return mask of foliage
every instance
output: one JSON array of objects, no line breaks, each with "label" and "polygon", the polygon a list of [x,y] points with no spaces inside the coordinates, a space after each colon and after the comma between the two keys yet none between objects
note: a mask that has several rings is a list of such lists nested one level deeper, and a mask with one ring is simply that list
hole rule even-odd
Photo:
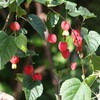
[{"label": "foliage", "polygon": [[[47,55],[49,55],[48,59],[50,60],[51,68],[48,69],[50,69],[51,77],[55,79],[57,83],[55,87],[57,87],[58,88],[54,90],[57,90],[56,95],[55,93],[57,99],[59,100],[60,96],[61,96],[61,100],[91,100],[92,96],[91,92],[92,90],[91,88],[99,76],[100,78],[100,66],[99,68],[100,62],[100,58],[96,53],[100,45],[100,37],[99,33],[93,30],[89,31],[87,28],[83,27],[83,23],[84,23],[86,19],[92,18],[97,16],[95,14],[90,12],[87,8],[81,6],[77,7],[77,3],[71,2],[72,1],[60,0],[26,0],[28,1],[20,0],[1,0],[0,3],[0,8],[1,10],[5,8],[8,9],[9,14],[5,22],[4,26],[0,31],[0,67],[1,71],[3,70],[12,57],[16,55],[17,56],[21,58],[21,59],[28,58],[27,60],[28,64],[32,64],[34,63],[32,57],[36,55],[38,55],[35,51],[28,48],[28,44],[33,43],[35,43],[36,46],[40,44],[44,46],[46,51],[47,48]],[[71,35],[72,33],[71,32],[73,28],[73,25],[68,25],[70,26],[70,30],[63,30],[56,25],[60,25],[62,20],[66,21],[69,19],[67,19],[62,15],[53,9],[52,7],[56,7],[60,5],[64,5],[64,9],[70,17],[71,18],[75,19],[76,18],[82,18],[78,30],[80,30],[83,42],[82,48],[84,48],[82,51],[78,49],[76,45],[76,51],[75,48],[73,39]],[[27,76],[20,73],[18,73],[16,77],[16,80],[22,83],[22,90],[24,91],[26,100],[34,100],[39,99],[43,93],[43,88],[45,91],[45,86],[44,89],[41,81],[34,80],[36,81],[32,81],[32,76]],[[51,45],[48,44],[46,40],[47,39],[45,35],[47,31],[50,32],[55,32],[57,28],[58,27],[58,29],[62,35],[60,34],[58,40],[63,41],[64,41],[68,44],[68,48],[71,56],[65,61],[64,58],[60,58],[62,57],[59,52],[58,54],[57,44]],[[48,10],[47,19],[45,23],[44,23],[42,19],[35,14],[28,14],[26,10],[22,7],[22,4],[26,1],[28,6],[31,2],[37,2],[45,6]],[[10,19],[10,14],[12,14],[14,18],[14,21],[23,20],[27,23],[27,25],[31,26],[31,30],[34,30],[34,34],[35,33],[39,34],[42,39],[36,38],[35,34],[29,36],[33,36],[31,38],[28,36],[30,29],[23,28],[23,27],[18,31],[13,31],[8,27],[7,26]],[[80,76],[82,75],[82,82],[77,78],[70,78],[73,77],[75,72],[74,70],[71,74],[70,68],[64,68],[64,64],[67,63],[67,67],[69,66],[71,62],[77,62],[78,65],[82,67],[82,72]],[[92,74],[89,74],[85,79],[85,65],[91,68],[92,70]],[[49,51],[50,50],[51,50],[53,55],[53,53],[55,54],[53,61],[55,58],[57,62],[58,59],[58,64],[55,64],[54,69],[52,66],[53,66],[51,56]],[[77,53],[78,57],[73,60],[74,56],[73,52]],[[43,60],[41,56],[41,61],[43,64]],[[75,37],[77,41],[78,40],[76,35]],[[76,73],[81,71],[79,71],[78,72],[76,68]],[[26,19],[24,15],[28,16],[26,17]],[[35,42],[40,41],[40,43]],[[66,53],[65,57],[68,54]],[[56,65],[58,66],[59,65],[59,69]],[[54,29],[55,31],[51,31]],[[67,35],[65,35],[66,33],[67,32]],[[50,45],[51,47],[49,50]],[[34,37],[35,39],[32,38]],[[61,63],[61,68],[60,66]]]}]

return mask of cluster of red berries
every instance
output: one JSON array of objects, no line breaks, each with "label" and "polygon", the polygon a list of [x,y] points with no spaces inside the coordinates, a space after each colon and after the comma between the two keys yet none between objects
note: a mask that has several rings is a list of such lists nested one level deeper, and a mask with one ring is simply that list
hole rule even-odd
[{"label": "cluster of red berries", "polygon": [[36,80],[40,80],[41,82],[42,78],[42,75],[39,73],[34,73],[34,69],[32,65],[26,65],[24,68],[24,73],[27,75],[32,75],[32,79],[33,81]]},{"label": "cluster of red berries", "polygon": [[12,22],[10,26],[11,30],[15,31],[19,31],[20,29],[20,24],[17,22]]},{"label": "cluster of red berries", "polygon": [[72,39],[73,37],[74,44],[76,47],[76,51],[78,52],[82,51],[82,38],[80,34],[80,30],[77,30],[73,29],[71,35]]},{"label": "cluster of red berries", "polygon": [[[82,38],[80,34],[80,31],[75,29],[73,29],[71,33],[71,37],[73,38],[73,42],[76,47],[76,51],[78,52],[82,51]],[[67,42],[59,42],[58,45],[58,49],[61,51],[62,55],[65,59],[70,57],[70,51],[69,51]],[[62,21],[61,26],[62,30],[64,31],[63,34],[65,36],[69,35],[69,32],[68,32],[71,27],[71,23],[68,21]],[[57,36],[54,34],[49,34],[47,39],[48,41],[48,42],[52,43],[56,43],[57,39]],[[75,69],[77,65],[77,64],[78,63],[74,62],[72,63],[71,64],[71,69],[74,70],[75,70]]]},{"label": "cluster of red berries", "polygon": [[16,69],[17,68],[17,64],[19,61],[19,57],[15,56],[14,55],[10,61],[12,64],[12,69]]}]

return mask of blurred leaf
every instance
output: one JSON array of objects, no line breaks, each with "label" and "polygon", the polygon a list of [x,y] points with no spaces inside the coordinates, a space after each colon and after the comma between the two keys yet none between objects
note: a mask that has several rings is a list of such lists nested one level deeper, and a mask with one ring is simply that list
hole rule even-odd
[{"label": "blurred leaf", "polygon": [[17,13],[18,17],[20,17],[24,15],[26,15],[26,11],[19,6],[18,5],[18,9]]},{"label": "blurred leaf", "polygon": [[97,76],[95,75],[91,75],[87,77],[84,81],[89,87],[91,87],[97,78]]},{"label": "blurred leaf", "polygon": [[86,36],[84,38],[86,42],[90,51],[90,53],[94,53],[96,51],[100,44],[100,35],[95,31],[90,31],[88,35],[84,35]]},{"label": "blurred leaf", "polygon": [[35,100],[42,95],[43,91],[43,86],[41,82],[39,81],[33,81],[31,76],[24,76],[23,85],[23,90],[25,93],[26,100]]},{"label": "blurred leaf", "polygon": [[15,1],[16,0],[0,0],[0,8],[5,8],[11,4],[11,3]]},{"label": "blurred leaf", "polygon": [[91,91],[89,87],[88,88],[87,84],[83,83],[82,84],[80,80],[76,78],[71,78],[73,79],[66,80],[62,85],[60,91],[60,95],[62,96],[62,100],[91,100]]},{"label": "blurred leaf", "polygon": [[19,73],[17,73],[16,76],[15,80],[20,81],[18,82],[23,82],[23,74]]},{"label": "blurred leaf", "polygon": [[33,0],[27,0],[27,2],[29,5],[32,1]]},{"label": "blurred leaf", "polygon": [[97,17],[93,14],[95,13],[89,13],[91,12],[87,9],[81,6],[80,6],[78,10],[79,11],[81,16],[83,16],[84,20],[85,19],[93,17]]},{"label": "blurred leaf", "polygon": [[7,34],[5,32],[1,31],[0,32],[0,53],[1,63],[1,67],[8,62],[9,62],[10,59],[16,54],[17,50],[17,48],[15,42],[15,38],[12,36],[7,36]]},{"label": "blurred leaf", "polygon": [[20,34],[19,36],[15,38],[15,42],[18,48],[19,48],[26,53],[27,51],[27,38],[24,34]]},{"label": "blurred leaf", "polygon": [[84,27],[82,27],[81,30],[81,34],[84,38],[87,34],[88,36],[88,29]]},{"label": "blurred leaf", "polygon": [[37,2],[43,4],[47,3],[45,2],[47,1],[51,1],[49,0],[32,0]]},{"label": "blurred leaf", "polygon": [[84,58],[84,60],[85,62],[90,64],[91,68],[92,66],[94,71],[96,70],[100,70],[100,66],[99,68],[100,64],[100,56],[92,55],[90,55]]},{"label": "blurred leaf", "polygon": [[29,32],[24,28],[22,28],[18,31],[16,32],[19,34],[27,34]]},{"label": "blurred leaf", "polygon": [[54,27],[56,27],[54,26],[58,23],[59,19],[59,15],[52,12],[49,12],[47,18],[47,23],[48,27],[51,27],[49,28]]},{"label": "blurred leaf", "polygon": [[90,59],[92,60],[92,63],[94,67],[94,70],[100,70],[100,57],[95,55],[92,55]]},{"label": "blurred leaf", "polygon": [[0,93],[1,91],[12,95],[13,93],[13,91],[12,91],[10,86],[6,83],[2,82],[0,82]]},{"label": "blurred leaf", "polygon": [[46,28],[44,24],[40,18],[36,15],[32,14],[28,15],[28,20],[31,25],[39,34],[43,39],[44,37],[44,33],[46,30]]},{"label": "blurred leaf", "polygon": [[19,5],[25,0],[16,0],[17,4]]},{"label": "blurred leaf", "polygon": [[46,5],[49,7],[52,7],[57,6],[63,3],[65,1],[63,0],[32,0]]},{"label": "blurred leaf", "polygon": [[57,74],[60,80],[65,80],[67,77],[69,73],[69,69],[65,68],[67,69],[63,69],[59,71],[58,72]]},{"label": "blurred leaf", "polygon": [[74,48],[73,40],[71,36],[69,34],[66,38],[66,42],[68,43],[68,49],[72,52]]},{"label": "blurred leaf", "polygon": [[42,47],[44,43],[43,42],[45,41],[41,40],[43,39],[37,36],[33,36],[35,35],[31,36],[31,39],[28,41],[38,47]]},{"label": "blurred leaf", "polygon": [[18,56],[20,58],[24,58],[28,56],[32,56],[37,55],[34,50],[28,50],[27,53],[23,52],[22,50],[18,50],[17,54],[15,55]]},{"label": "blurred leaf", "polygon": [[16,12],[17,3],[15,2],[14,2],[10,4],[9,7],[10,11],[12,12]]},{"label": "blurred leaf", "polygon": [[48,7],[52,7],[60,5],[65,2],[63,1],[65,0],[47,0],[49,1],[46,0],[46,3]]}]

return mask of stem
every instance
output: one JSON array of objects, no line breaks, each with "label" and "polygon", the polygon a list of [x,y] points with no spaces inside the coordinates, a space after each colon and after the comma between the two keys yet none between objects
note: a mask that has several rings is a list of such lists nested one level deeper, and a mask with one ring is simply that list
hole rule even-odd
[{"label": "stem", "polygon": [[4,31],[6,27],[8,24],[9,19],[11,15],[11,12],[10,12],[7,17],[4,25],[2,29]]}]

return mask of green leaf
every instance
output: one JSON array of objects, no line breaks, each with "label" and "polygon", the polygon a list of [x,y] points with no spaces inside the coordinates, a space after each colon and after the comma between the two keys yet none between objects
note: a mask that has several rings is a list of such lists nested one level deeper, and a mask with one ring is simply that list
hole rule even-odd
[{"label": "green leaf", "polygon": [[90,31],[89,34],[84,37],[85,40],[87,44],[90,51],[90,53],[94,53],[96,51],[100,44],[100,35],[95,31]]},{"label": "green leaf", "polygon": [[51,1],[49,0],[32,0],[42,4],[44,4],[48,1]]},{"label": "green leaf", "polygon": [[63,2],[64,4],[64,0],[47,0],[49,1],[46,0],[46,5],[49,7],[54,7],[62,4]]},{"label": "green leaf", "polygon": [[9,62],[10,59],[14,56],[15,56],[16,52],[17,52],[17,48],[15,42],[15,38],[12,36],[8,36],[5,32],[1,31],[0,32],[0,56],[1,60],[0,58],[1,62],[1,67],[8,62]]},{"label": "green leaf", "polygon": [[11,4],[11,3],[15,1],[16,0],[0,0],[0,8],[5,8]]},{"label": "green leaf", "polygon": [[91,87],[97,78],[97,76],[95,75],[91,75],[87,77],[84,81],[89,87]]},{"label": "green leaf", "polygon": [[27,38],[24,34],[20,34],[17,38],[16,36],[15,42],[18,48],[19,48],[26,53],[27,51]]},{"label": "green leaf", "polygon": [[68,14],[73,17],[79,16],[79,13],[76,7],[77,5],[78,4],[68,1],[63,2],[65,3],[65,10],[66,8],[68,10]]},{"label": "green leaf", "polygon": [[80,6],[78,10],[79,11],[81,16],[83,16],[84,20],[85,19],[93,17],[97,17],[93,14],[95,13],[89,13],[91,12],[87,9],[81,6]]},{"label": "green leaf", "polygon": [[26,15],[26,11],[19,6],[18,7],[17,13],[18,17],[20,17],[24,15]]},{"label": "green leaf", "polygon": [[17,73],[16,76],[15,80],[20,81],[18,82],[23,82],[23,74],[19,73]]},{"label": "green leaf", "polygon": [[44,4],[49,7],[52,7],[57,6],[62,4],[65,0],[32,0],[43,4]]},{"label": "green leaf", "polygon": [[19,5],[25,0],[16,0],[17,4],[18,5]]},{"label": "green leaf", "polygon": [[23,82],[23,90],[25,94],[26,100],[35,100],[42,95],[43,90],[43,86],[41,82],[39,81],[32,81],[32,77],[30,76],[25,76]]},{"label": "green leaf", "polygon": [[72,78],[72,79],[67,80],[63,83],[61,87],[60,94],[62,98],[62,100],[91,100],[91,91],[89,87],[88,88],[87,84],[83,83],[82,84],[80,80],[76,78]]},{"label": "green leaf", "polygon": [[10,12],[16,12],[17,3],[15,2],[11,3],[9,6]]},{"label": "green leaf", "polygon": [[100,70],[100,66],[99,68],[100,64],[100,56],[99,56],[92,54],[93,55],[88,55],[88,56],[84,58],[84,62],[92,67],[93,71],[98,70]]},{"label": "green leaf", "polygon": [[27,0],[27,2],[29,5],[32,1],[33,0]]},{"label": "green leaf", "polygon": [[28,21],[31,25],[39,34],[43,39],[44,37],[44,33],[46,30],[46,28],[44,24],[40,18],[36,15],[32,14],[31,13],[28,17]]},{"label": "green leaf", "polygon": [[84,38],[87,34],[88,36],[88,29],[84,27],[82,27],[81,30],[81,34]]},{"label": "green leaf", "polygon": [[59,15],[52,12],[49,12],[47,18],[47,25],[51,27],[56,27],[54,26],[58,23],[59,19]]},{"label": "green leaf", "polygon": [[91,61],[92,59],[92,65],[93,63],[94,70],[100,70],[100,57],[95,55],[91,55],[93,56],[90,56]]}]

